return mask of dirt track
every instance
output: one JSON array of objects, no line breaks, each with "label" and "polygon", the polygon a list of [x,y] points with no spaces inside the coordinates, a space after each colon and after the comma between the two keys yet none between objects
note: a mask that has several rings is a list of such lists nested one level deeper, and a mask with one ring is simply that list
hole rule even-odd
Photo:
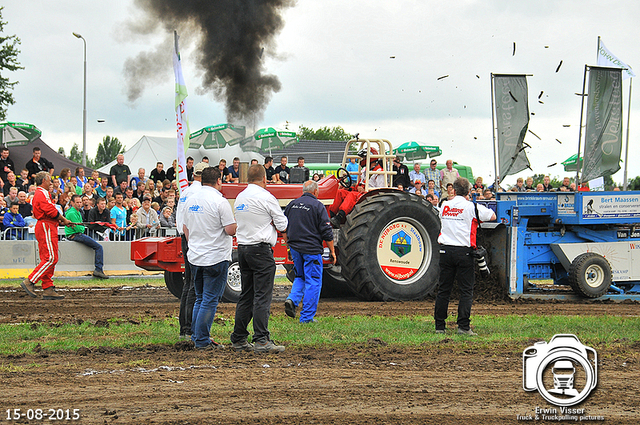
[{"label": "dirt track", "polygon": [[[551,408],[538,393],[522,391],[522,345],[506,343],[488,348],[477,342],[467,346],[444,339],[440,343],[414,348],[395,347],[378,340],[345,349],[290,349],[279,355],[237,354],[227,350],[210,353],[182,350],[184,343],[173,346],[150,346],[136,350],[101,348],[70,353],[39,353],[18,357],[1,357],[2,420],[8,423],[5,409],[80,409],[82,423],[300,423],[381,423],[485,424],[518,422],[516,415],[534,414],[535,407]],[[0,323],[97,321],[111,318],[170,317],[177,315],[178,302],[164,289],[144,288],[136,290],[73,291],[61,302],[34,301],[19,292],[5,292],[0,303]],[[581,405],[587,414],[604,416],[607,423],[637,424],[640,420],[637,396],[640,392],[640,342],[628,341],[619,349],[596,348],[600,357],[599,388]],[[542,314],[639,316],[639,304],[588,303],[543,303],[481,302],[474,305],[474,314]],[[391,303],[321,300],[318,317],[363,314],[391,316],[432,313],[433,301]],[[227,317],[233,315],[234,304],[222,304],[219,310]],[[282,288],[274,305],[273,314],[281,315]]]}]

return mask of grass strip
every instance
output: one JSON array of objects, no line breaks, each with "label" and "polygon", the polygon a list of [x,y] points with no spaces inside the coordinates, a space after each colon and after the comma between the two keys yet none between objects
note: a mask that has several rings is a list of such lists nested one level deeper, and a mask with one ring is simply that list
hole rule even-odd
[{"label": "grass strip", "polygon": [[[81,289],[88,288],[109,288],[125,286],[136,287],[152,286],[157,287],[165,287],[164,276],[152,277],[147,276],[141,277],[130,277],[125,276],[123,277],[111,277],[107,280],[92,278],[54,278],[56,287]],[[8,289],[10,288],[19,289],[23,279],[0,279],[0,288]],[[291,285],[291,282],[285,277],[277,277],[274,284],[283,285]]]},{"label": "grass strip", "polygon": [[[445,336],[435,334],[433,319],[427,316],[382,317],[378,316],[321,317],[315,324],[301,324],[285,316],[276,315],[270,318],[270,329],[274,339],[291,347],[343,347],[351,345],[366,344],[373,340],[400,346],[415,346],[437,343],[446,338],[460,349],[468,348],[469,342],[479,348],[496,344],[519,345],[523,346],[537,340],[549,341],[554,334],[567,333],[576,335],[583,343],[596,347],[617,346],[621,345],[638,348],[640,341],[640,319],[610,316],[567,317],[563,316],[491,316],[483,315],[473,316],[472,326],[480,335],[476,337],[456,335],[455,317],[449,318],[448,324],[449,330]],[[114,320],[107,322],[72,324],[46,324],[40,323],[0,324],[0,355],[16,355],[38,351],[76,350],[82,347],[102,347],[135,348],[150,344],[173,344],[177,342],[179,329],[177,319],[154,320],[142,318],[136,320]],[[214,339],[224,344],[229,344],[229,336],[233,329],[233,320],[221,318],[213,325],[211,334]]]},{"label": "grass strip", "polygon": [[[60,278],[54,279],[56,287],[63,288],[85,289],[88,288],[109,288],[126,286],[137,287],[151,286],[158,287],[165,287],[165,283],[162,277],[156,278],[142,277],[112,277],[107,280],[93,278]],[[8,289],[12,288],[16,289],[20,288],[21,279],[2,279],[0,282],[0,288]]]}]

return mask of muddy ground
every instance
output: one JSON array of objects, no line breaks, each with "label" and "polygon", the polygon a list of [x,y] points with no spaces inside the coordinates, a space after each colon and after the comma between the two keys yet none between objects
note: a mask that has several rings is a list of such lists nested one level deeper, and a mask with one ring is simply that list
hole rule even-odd
[{"label": "muddy ground", "polygon": [[[53,422],[47,418],[48,409],[79,409],[81,423],[193,424],[212,423],[310,424],[315,423],[360,424],[497,424],[523,422],[517,416],[535,415],[535,408],[554,408],[537,393],[522,391],[522,343],[505,342],[488,347],[478,342],[466,345],[444,338],[441,342],[414,348],[396,347],[374,339],[365,344],[344,349],[318,348],[290,348],[278,355],[255,355],[224,350],[211,353],[186,350],[185,342],[170,346],[149,346],[138,349],[87,348],[76,352],[39,353],[0,357],[1,422],[27,423],[27,419],[7,421],[7,409],[44,409],[45,418],[30,423]],[[112,318],[175,317],[178,310],[177,300],[162,288],[145,287],[132,290],[120,289],[64,291],[66,300],[53,302],[35,301],[19,291],[3,291],[0,303],[0,323],[101,321]],[[640,341],[622,341],[614,347],[597,347],[599,358],[598,388],[580,406],[588,415],[604,417],[606,423],[636,424],[640,422],[638,399],[640,392]],[[539,314],[640,316],[640,305],[632,303],[615,303],[520,302],[479,300],[474,306],[473,314]],[[322,299],[317,316],[432,314],[434,301],[380,303]],[[286,288],[278,288],[272,314],[281,315]],[[218,310],[227,317],[233,317],[235,304],[222,304]]]}]

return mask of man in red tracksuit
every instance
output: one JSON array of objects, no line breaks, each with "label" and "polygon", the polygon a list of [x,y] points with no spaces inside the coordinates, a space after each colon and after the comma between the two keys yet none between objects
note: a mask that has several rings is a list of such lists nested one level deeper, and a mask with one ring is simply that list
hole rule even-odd
[{"label": "man in red tracksuit", "polygon": [[48,172],[42,171],[35,174],[35,182],[38,187],[32,200],[33,215],[37,220],[35,228],[35,234],[38,244],[40,262],[29,276],[20,284],[30,297],[36,297],[35,288],[35,283],[42,280],[43,300],[55,300],[64,298],[64,295],[58,294],[55,290],[52,279],[58,258],[58,223],[65,225],[72,224],[69,220],[59,213],[50,197],[49,189],[51,185],[51,177]]}]

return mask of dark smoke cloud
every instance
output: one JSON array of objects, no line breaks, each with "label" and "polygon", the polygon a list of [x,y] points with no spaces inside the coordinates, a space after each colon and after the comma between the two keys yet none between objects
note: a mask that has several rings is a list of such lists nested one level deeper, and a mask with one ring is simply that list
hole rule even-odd
[{"label": "dark smoke cloud", "polygon": [[172,59],[170,55],[173,48],[173,41],[168,37],[152,51],[142,52],[135,57],[126,59],[124,65],[124,72],[127,82],[127,99],[132,103],[136,101],[143,93],[146,86],[164,81],[172,76]]},{"label": "dark smoke cloud", "polygon": [[128,82],[127,93],[130,103],[140,97],[146,84],[162,79],[172,73],[171,60],[173,30],[177,30],[181,38],[181,51],[185,40],[191,40],[196,43],[196,62],[202,74],[202,88],[212,93],[217,100],[224,101],[228,122],[247,122],[261,116],[273,93],[280,90],[281,84],[275,75],[265,75],[263,63],[264,54],[275,50],[274,38],[284,26],[281,14],[284,9],[296,5],[294,0],[136,0],[134,4],[146,14],[146,21],[129,25],[128,31],[141,35],[149,33],[151,28],[161,26],[167,33],[166,41],[151,51],[144,52],[126,61],[124,71]]}]

